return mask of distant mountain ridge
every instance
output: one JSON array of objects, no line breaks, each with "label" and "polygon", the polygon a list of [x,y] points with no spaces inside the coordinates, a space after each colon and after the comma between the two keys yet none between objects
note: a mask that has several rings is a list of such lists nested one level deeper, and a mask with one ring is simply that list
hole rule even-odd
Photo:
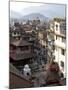
[{"label": "distant mountain ridge", "polygon": [[48,19],[48,17],[46,17],[43,15],[39,13],[33,13],[29,14],[25,16],[23,16],[23,19],[28,20],[41,19],[39,20],[43,21]]},{"label": "distant mountain ridge", "polygon": [[15,21],[15,19],[23,21],[21,20],[26,20],[24,21],[29,20],[40,19],[41,21],[48,20],[48,17],[44,16],[43,14],[37,13],[32,13],[24,16],[18,13],[13,11],[12,13],[11,11],[10,18],[10,19],[14,19]]},{"label": "distant mountain ridge", "polygon": [[66,8],[66,6],[61,4],[62,5],[58,4],[44,4],[46,5],[34,6],[30,6],[27,8],[28,7],[24,8],[23,7],[22,5],[21,12],[17,12],[17,9],[16,11],[12,10],[10,10],[10,18],[17,19],[21,21],[22,20],[26,20],[30,19],[30,20],[38,18],[37,17],[41,20],[43,20],[47,19],[45,20],[49,19],[53,19],[54,17],[65,18],[66,16],[66,12],[65,14]]}]

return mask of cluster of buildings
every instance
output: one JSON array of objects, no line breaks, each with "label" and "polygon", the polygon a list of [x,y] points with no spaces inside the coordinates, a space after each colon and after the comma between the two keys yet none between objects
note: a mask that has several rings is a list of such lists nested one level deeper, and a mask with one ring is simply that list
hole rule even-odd
[{"label": "cluster of buildings", "polygon": [[[48,22],[49,23],[45,22],[41,22],[39,19],[31,21],[27,20],[29,21],[21,23],[17,22],[13,22],[15,23],[12,25],[10,25],[10,32],[9,30],[10,38],[10,64],[13,64],[9,66],[11,66],[10,71],[11,73],[11,68],[15,67],[16,68],[18,69],[21,74],[23,74],[23,71],[24,65],[28,64],[30,66],[31,70],[31,72],[33,72],[37,71],[37,69],[44,64],[45,65],[46,63],[51,61],[52,58],[55,62],[57,62],[58,63],[60,70],[63,74],[64,78],[66,78],[66,20],[64,19],[58,18],[54,18],[54,19]],[[10,79],[11,79],[10,81],[12,82],[12,75],[10,75]],[[14,87],[11,82],[11,85],[10,86]],[[13,78],[15,78],[14,76]],[[26,86],[27,88],[27,85]]]}]

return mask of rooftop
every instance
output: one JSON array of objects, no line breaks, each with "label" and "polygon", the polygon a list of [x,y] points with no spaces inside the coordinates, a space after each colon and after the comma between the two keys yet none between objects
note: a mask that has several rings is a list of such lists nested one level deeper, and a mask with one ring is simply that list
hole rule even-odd
[{"label": "rooftop", "polygon": [[64,22],[66,20],[62,18],[55,18],[52,20],[59,22]]},{"label": "rooftop", "polygon": [[10,72],[22,78],[23,79],[27,80],[28,82],[29,80],[29,78],[24,76],[25,75],[21,74],[21,72],[14,66],[12,66],[14,65],[10,63]]},{"label": "rooftop", "polygon": [[13,42],[11,42],[12,45],[17,46],[23,46],[32,45],[30,43],[25,40],[21,38],[20,40],[17,40]]}]

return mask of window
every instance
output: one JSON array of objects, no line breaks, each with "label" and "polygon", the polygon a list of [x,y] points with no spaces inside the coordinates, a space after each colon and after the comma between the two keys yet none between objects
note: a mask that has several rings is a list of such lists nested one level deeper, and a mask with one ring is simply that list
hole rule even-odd
[{"label": "window", "polygon": [[63,56],[65,54],[65,50],[63,49],[61,49],[61,52]]},{"label": "window", "polygon": [[61,67],[65,68],[64,67],[64,63],[65,62],[61,61]]},{"label": "window", "polygon": [[66,34],[66,22],[62,22],[60,26],[60,31],[62,34]]},{"label": "window", "polygon": [[21,32],[18,32],[18,36],[20,33]]},{"label": "window", "polygon": [[56,30],[58,30],[58,25],[56,25]]},{"label": "window", "polygon": [[60,37],[56,35],[55,39],[56,37],[56,40],[60,41]]},{"label": "window", "polygon": [[62,37],[62,42],[66,43],[65,42],[65,38]]},{"label": "window", "polygon": [[16,34],[16,32],[13,33]]},{"label": "window", "polygon": [[64,30],[65,32],[66,28],[66,23],[64,22],[65,23],[61,23],[60,28],[60,30]]},{"label": "window", "polygon": [[56,36],[56,41],[57,39],[57,34]]},{"label": "window", "polygon": [[60,42],[60,37],[56,35],[56,40],[59,40]]}]

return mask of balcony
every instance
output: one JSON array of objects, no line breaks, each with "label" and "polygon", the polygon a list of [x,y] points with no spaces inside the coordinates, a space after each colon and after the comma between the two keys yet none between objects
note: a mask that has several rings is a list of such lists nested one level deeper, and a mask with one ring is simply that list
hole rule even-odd
[{"label": "balcony", "polygon": [[64,49],[66,48],[65,43],[61,42],[60,43],[57,39],[54,43],[56,47],[57,46]]}]

